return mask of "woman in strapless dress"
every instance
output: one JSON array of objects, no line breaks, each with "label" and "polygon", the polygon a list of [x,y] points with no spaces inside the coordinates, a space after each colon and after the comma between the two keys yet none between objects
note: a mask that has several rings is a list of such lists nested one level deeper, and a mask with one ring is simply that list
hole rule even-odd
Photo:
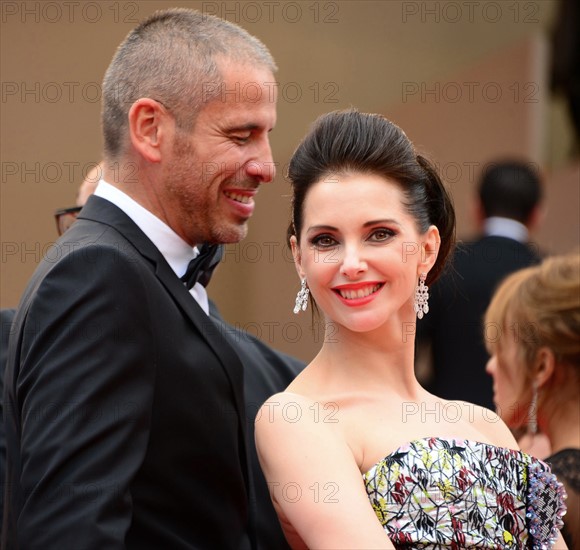
[{"label": "woman in strapless dress", "polygon": [[325,339],[320,352],[284,392],[272,396],[259,411],[256,421],[257,448],[275,507],[290,545],[295,549],[452,548],[567,548],[558,532],[564,511],[563,490],[546,464],[519,451],[511,432],[495,413],[468,403],[446,401],[424,391],[414,375],[414,337],[416,322],[428,313],[428,288],[441,272],[454,242],[455,216],[451,200],[433,165],[417,152],[402,130],[382,116],[350,110],[330,113],[319,118],[291,158],[288,175],[293,189],[291,222],[288,235],[300,281],[294,312],[306,311],[309,303],[318,311],[314,321],[325,325]]}]

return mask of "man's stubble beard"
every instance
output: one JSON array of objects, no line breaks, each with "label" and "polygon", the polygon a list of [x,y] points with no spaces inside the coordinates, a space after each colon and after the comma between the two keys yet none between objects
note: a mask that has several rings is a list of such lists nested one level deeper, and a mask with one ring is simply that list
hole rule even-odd
[{"label": "man's stubble beard", "polygon": [[[187,139],[182,137],[176,137],[174,145],[174,159],[168,168],[166,179],[166,186],[169,193],[178,205],[180,216],[180,223],[182,227],[188,228],[188,238],[197,244],[204,242],[215,244],[231,244],[239,242],[247,236],[248,231],[247,220],[239,223],[215,219],[215,208],[219,201],[222,186],[230,181],[237,182],[236,175],[222,182],[217,189],[211,189],[212,181],[205,182],[203,169],[195,160],[194,149]],[[243,182],[244,186],[250,187],[254,182]]]}]

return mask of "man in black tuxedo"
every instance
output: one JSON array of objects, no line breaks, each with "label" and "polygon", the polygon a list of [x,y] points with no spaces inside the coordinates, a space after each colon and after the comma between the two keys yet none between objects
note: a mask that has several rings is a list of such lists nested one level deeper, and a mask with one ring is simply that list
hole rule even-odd
[{"label": "man in black tuxedo", "polygon": [[[489,358],[484,343],[483,315],[499,282],[511,272],[539,262],[538,247],[528,242],[529,231],[537,225],[540,214],[542,188],[536,167],[519,161],[504,161],[488,165],[479,182],[477,214],[482,228],[482,235],[477,241],[458,244],[449,269],[429,291],[429,314],[417,323],[416,347],[418,363],[429,364],[431,377],[425,385],[429,391],[445,399],[466,401],[494,409],[492,379],[484,369]],[[497,330],[497,327],[484,327],[488,331]]]},{"label": "man in black tuxedo", "polygon": [[35,272],[22,298],[15,317],[5,376],[7,463],[3,548],[256,548],[255,529],[249,513],[251,478],[247,446],[242,362],[233,342],[214,328],[204,285],[218,258],[219,243],[236,242],[245,236],[259,185],[273,180],[274,172],[268,134],[275,124],[274,61],[261,43],[233,24],[188,9],[158,11],[132,31],[116,52],[103,82],[104,179],[70,228]]}]

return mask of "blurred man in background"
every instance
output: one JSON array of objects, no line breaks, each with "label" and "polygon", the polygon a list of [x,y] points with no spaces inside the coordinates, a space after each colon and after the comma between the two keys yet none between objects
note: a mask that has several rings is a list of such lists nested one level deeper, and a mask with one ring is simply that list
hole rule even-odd
[{"label": "blurred man in background", "polygon": [[[536,228],[541,217],[542,186],[537,167],[532,164],[516,161],[503,161],[487,165],[480,178],[476,206],[476,218],[481,231],[480,237],[473,242],[458,244],[449,270],[429,291],[429,314],[417,323],[417,362],[428,374],[421,377],[427,389],[440,397],[451,400],[464,400],[494,410],[492,381],[484,369],[489,358],[483,339],[483,315],[499,282],[509,273],[539,262],[538,248],[529,241],[530,232]],[[493,326],[485,330],[494,330]]]}]

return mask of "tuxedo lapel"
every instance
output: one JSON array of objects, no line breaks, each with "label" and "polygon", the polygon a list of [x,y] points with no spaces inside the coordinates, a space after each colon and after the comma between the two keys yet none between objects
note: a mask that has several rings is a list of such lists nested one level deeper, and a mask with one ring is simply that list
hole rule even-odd
[{"label": "tuxedo lapel", "polygon": [[[123,211],[109,201],[96,196],[91,196],[78,217],[79,221],[84,219],[107,225],[113,228],[144,257],[152,263],[156,276],[184,313],[191,321],[219,360],[231,384],[241,429],[244,434],[246,430],[245,421],[245,408],[243,394],[243,366],[237,354],[220,332],[219,328],[202,309],[188,291],[183,283],[176,275],[155,245]],[[123,246],[124,242],[120,241],[119,246]]]},{"label": "tuxedo lapel", "polygon": [[198,329],[206,341],[219,359],[232,385],[237,409],[243,419],[245,412],[243,394],[243,366],[238,356],[223,336],[217,326],[198,304],[188,291],[183,283],[175,274],[164,259],[156,264],[156,274],[158,278]]}]

